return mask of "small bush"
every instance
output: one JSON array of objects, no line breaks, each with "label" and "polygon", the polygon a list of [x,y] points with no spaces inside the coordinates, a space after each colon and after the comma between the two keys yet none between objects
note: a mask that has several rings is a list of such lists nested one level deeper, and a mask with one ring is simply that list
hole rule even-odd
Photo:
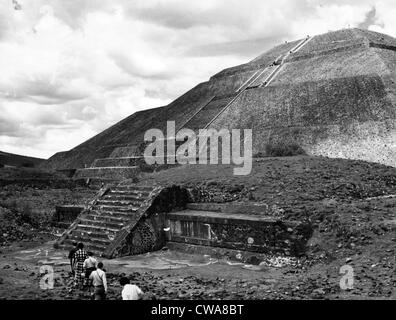
[{"label": "small bush", "polygon": [[34,214],[32,208],[30,204],[26,202],[23,202],[19,210],[21,222],[33,225],[35,221],[34,220]]},{"label": "small bush", "polygon": [[267,144],[265,148],[267,158],[268,157],[284,157],[302,155],[306,155],[305,151],[296,143],[294,142],[290,143],[282,142],[279,142],[275,143]]},{"label": "small bush", "polygon": [[28,162],[24,163],[23,162],[21,166],[25,168],[34,168],[34,163]]},{"label": "small bush", "polygon": [[12,211],[18,211],[18,207],[19,205],[17,200],[13,199],[6,199],[5,201],[1,201],[0,203],[0,207],[1,206],[8,209]]}]

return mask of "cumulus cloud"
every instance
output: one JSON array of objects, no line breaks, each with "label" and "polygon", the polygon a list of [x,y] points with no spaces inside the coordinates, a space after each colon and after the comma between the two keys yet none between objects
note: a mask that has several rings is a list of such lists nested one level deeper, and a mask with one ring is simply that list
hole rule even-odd
[{"label": "cumulus cloud", "polygon": [[272,1],[250,0],[241,1],[233,0],[83,0],[75,1],[53,0],[3,0],[0,4],[0,150],[47,158],[56,152],[70,149],[127,116],[139,110],[166,105],[189,89],[222,69],[249,61],[278,43],[332,30],[357,26],[390,34],[396,36],[395,10],[391,0],[336,0],[332,1],[316,0],[280,0]]}]

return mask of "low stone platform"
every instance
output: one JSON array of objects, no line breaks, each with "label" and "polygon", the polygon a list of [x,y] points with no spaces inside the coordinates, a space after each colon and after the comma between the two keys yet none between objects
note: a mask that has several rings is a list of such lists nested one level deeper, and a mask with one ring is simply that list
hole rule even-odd
[{"label": "low stone platform", "polygon": [[[168,241],[174,243],[222,248],[266,254],[279,254],[289,256],[299,256],[304,254],[306,244],[312,233],[312,228],[309,223],[294,221],[286,221],[272,216],[254,215],[236,213],[239,211],[248,211],[252,209],[248,206],[242,210],[236,206],[233,213],[196,210],[186,210],[167,214],[167,218],[170,229]],[[203,204],[189,204],[188,207],[193,207]],[[219,207],[223,206],[219,203]]]},{"label": "low stone platform", "polygon": [[267,215],[274,216],[280,213],[274,208],[262,203],[255,203],[234,202],[230,203],[187,203],[187,209],[193,210],[219,212],[231,214],[236,214],[259,215]]},{"label": "low stone platform", "polygon": [[140,185],[125,182],[102,188],[86,210],[80,213],[74,222],[56,243],[58,247],[69,248],[74,240],[86,243],[88,249],[95,252],[99,255],[110,258],[139,254],[158,250],[170,243],[188,246],[200,246],[227,252],[230,250],[248,252],[258,255],[302,256],[305,252],[306,244],[312,233],[312,227],[309,222],[285,220],[280,211],[263,203],[241,202],[219,203],[188,203],[189,195],[188,190],[178,186]]},{"label": "low stone platform", "polygon": [[94,162],[93,167],[130,167],[137,166],[141,163],[144,162],[144,157],[136,156],[132,157],[128,157],[110,158],[96,159]]},{"label": "low stone platform", "polygon": [[75,174],[73,178],[76,179],[86,179],[90,178],[119,180],[135,178],[140,171],[140,168],[137,166],[129,166],[123,167],[99,167],[79,169]]}]

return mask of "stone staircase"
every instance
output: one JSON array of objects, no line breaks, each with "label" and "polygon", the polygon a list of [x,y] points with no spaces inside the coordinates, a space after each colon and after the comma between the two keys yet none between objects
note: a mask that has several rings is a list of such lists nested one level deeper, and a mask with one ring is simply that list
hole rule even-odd
[{"label": "stone staircase", "polygon": [[106,183],[120,181],[127,179],[133,179],[141,172],[140,168],[144,161],[139,146],[130,145],[132,146],[119,146],[115,148],[108,158],[100,158],[95,160],[90,167],[83,168],[76,171],[73,177],[75,179],[84,179],[90,181],[90,183],[95,183],[99,184],[103,182]]},{"label": "stone staircase", "polygon": [[215,97],[207,104],[196,114],[188,122],[183,125],[183,129],[184,128],[190,129],[198,132],[199,129],[203,129],[210,120],[218,114],[218,112],[231,102],[235,98],[236,94],[226,96],[222,97]]},{"label": "stone staircase", "polygon": [[295,47],[290,50],[287,54],[279,56],[272,64],[262,69],[257,71],[237,90],[237,94],[222,108],[219,108],[218,113],[214,115],[210,121],[206,125],[203,129],[207,129],[224,111],[228,109],[231,104],[237,99],[247,90],[269,86],[270,84],[276,77],[282,69],[290,55],[296,53],[300,50],[314,38],[308,36],[300,41]]},{"label": "stone staircase", "polygon": [[103,255],[112,242],[116,239],[119,232],[125,227],[130,225],[132,221],[136,224],[140,219],[142,211],[141,207],[145,205],[147,200],[156,188],[154,187],[128,186],[118,186],[107,188],[101,192],[88,209],[83,212],[63,235],[56,245],[65,248],[71,248],[73,242],[83,242],[87,250],[95,252],[98,255]]},{"label": "stone staircase", "polygon": [[290,55],[297,53],[300,50],[312,40],[312,38],[308,36],[299,42],[295,47],[290,50],[287,54],[279,56],[275,61],[273,66],[275,67],[265,80],[258,86],[261,87],[266,87],[270,85],[270,84],[276,77],[280,72]]},{"label": "stone staircase", "polygon": [[188,203],[189,196],[187,190],[177,186],[139,186],[124,181],[116,186],[105,186],[87,208],[83,211],[55,244],[55,248],[71,249],[74,242],[84,242],[87,251],[92,251],[98,256],[110,258],[143,253],[161,249],[164,245],[179,250],[218,250],[231,250],[234,256],[241,252],[260,254],[277,254],[289,256],[298,256],[304,254],[306,244],[312,233],[312,227],[309,222],[284,220],[282,210],[260,203]]},{"label": "stone staircase", "polygon": [[260,74],[253,83],[252,83],[245,89],[247,90],[260,87],[264,84],[266,84],[276,68],[276,66],[274,65],[272,65],[262,70]]}]

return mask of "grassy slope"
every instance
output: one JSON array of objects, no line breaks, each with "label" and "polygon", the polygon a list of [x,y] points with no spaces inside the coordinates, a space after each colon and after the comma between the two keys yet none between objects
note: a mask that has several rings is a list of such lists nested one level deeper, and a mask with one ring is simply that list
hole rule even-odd
[{"label": "grassy slope", "polygon": [[[276,158],[259,159],[254,162],[251,174],[247,176],[233,176],[232,166],[224,165],[192,165],[179,167],[156,173],[144,175],[142,183],[172,183],[190,186],[202,186],[215,188],[219,186],[242,186],[245,191],[254,189],[249,197],[253,197],[257,201],[262,201],[285,206],[291,206],[296,203],[303,204],[307,202],[316,201],[332,198],[343,200],[352,199],[356,200],[389,194],[396,194],[396,169],[378,164],[356,161],[302,156],[298,157]],[[237,197],[244,201],[248,201],[247,195],[240,193]]]},{"label": "grassy slope", "polygon": [[29,165],[27,166],[36,166],[45,160],[43,159],[13,154],[0,151],[0,164],[11,166],[15,166],[17,167]]},{"label": "grassy slope", "polygon": [[53,173],[35,168],[4,168],[0,170],[0,246],[21,240],[28,242],[40,236],[39,231],[48,232],[52,228],[50,224],[55,210],[55,206],[69,204],[84,205],[91,201],[96,191],[83,187],[58,173]]}]

